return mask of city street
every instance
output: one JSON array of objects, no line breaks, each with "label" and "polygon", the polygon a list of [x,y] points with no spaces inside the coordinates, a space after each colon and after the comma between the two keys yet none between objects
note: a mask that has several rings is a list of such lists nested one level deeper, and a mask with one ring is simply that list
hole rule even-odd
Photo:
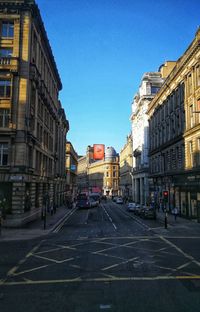
[{"label": "city street", "polygon": [[0,311],[14,311],[68,311],[72,312],[119,311],[125,312],[134,311],[198,311],[200,302],[200,226],[191,222],[186,224],[181,223],[181,219],[166,229],[160,219],[154,220],[144,220],[126,211],[125,205],[120,205],[110,201],[101,203],[97,208],[76,210],[64,224],[60,224],[52,233],[45,237],[29,240],[0,242],[1,255],[0,260]]}]

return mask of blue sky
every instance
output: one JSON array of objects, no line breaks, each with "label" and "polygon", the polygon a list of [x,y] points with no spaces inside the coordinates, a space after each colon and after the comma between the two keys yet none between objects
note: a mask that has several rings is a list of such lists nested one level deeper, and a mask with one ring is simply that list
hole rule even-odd
[{"label": "blue sky", "polygon": [[36,0],[39,7],[63,85],[63,89],[60,93],[60,98],[70,124],[70,129],[66,138],[71,141],[78,155],[85,155],[87,146],[101,143],[115,148],[118,153],[122,148],[131,129],[130,119],[132,98],[137,92],[143,72],[157,71],[160,65],[167,60],[177,60],[184,52],[193,39],[200,22],[200,0],[142,0],[138,1],[130,0]]}]

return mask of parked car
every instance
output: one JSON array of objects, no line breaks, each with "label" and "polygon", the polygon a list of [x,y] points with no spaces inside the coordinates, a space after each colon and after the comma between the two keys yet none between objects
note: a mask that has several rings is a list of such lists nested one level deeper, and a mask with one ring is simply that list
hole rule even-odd
[{"label": "parked car", "polygon": [[123,199],[121,197],[117,197],[116,202],[118,204],[123,204]]},{"label": "parked car", "polygon": [[136,203],[132,202],[129,202],[127,205],[127,211],[134,212],[136,207]]},{"label": "parked car", "polygon": [[140,216],[143,218],[156,219],[156,210],[154,208],[146,206],[143,206],[143,208],[141,210]]},{"label": "parked car", "polygon": [[136,215],[140,215],[141,211],[141,206],[138,204],[137,203],[134,211],[135,216]]}]

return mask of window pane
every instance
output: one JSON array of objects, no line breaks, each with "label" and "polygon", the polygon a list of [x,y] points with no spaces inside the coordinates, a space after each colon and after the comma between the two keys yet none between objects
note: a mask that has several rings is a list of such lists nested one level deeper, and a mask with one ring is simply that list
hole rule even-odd
[{"label": "window pane", "polygon": [[11,48],[0,48],[0,57],[12,57],[13,51],[13,49]]},{"label": "window pane", "polygon": [[160,87],[155,86],[151,86],[151,94],[155,94],[159,91]]},{"label": "window pane", "polygon": [[8,154],[3,154],[2,163],[3,167],[4,166],[8,164]]},{"label": "window pane", "polygon": [[8,109],[0,109],[0,127],[9,127],[9,120],[10,110]]},{"label": "window pane", "polygon": [[10,97],[11,91],[11,86],[10,88],[11,83],[10,80],[5,80],[1,79],[0,82],[0,97]]},{"label": "window pane", "polygon": [[11,97],[10,96],[11,91],[10,93],[11,89],[10,86],[8,86],[7,85],[6,90],[5,94],[6,92],[5,96],[7,97]]},{"label": "window pane", "polygon": [[3,165],[7,165],[8,163],[8,144],[6,143],[0,143],[0,163],[1,167]]},{"label": "window pane", "polygon": [[2,37],[11,37],[11,39],[14,35],[14,26],[13,22],[3,22],[2,25]]}]

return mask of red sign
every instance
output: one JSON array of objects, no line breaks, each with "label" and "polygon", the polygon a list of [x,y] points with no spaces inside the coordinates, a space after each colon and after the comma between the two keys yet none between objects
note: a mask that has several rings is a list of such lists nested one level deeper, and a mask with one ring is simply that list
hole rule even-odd
[{"label": "red sign", "polygon": [[94,155],[93,156],[94,160],[100,160],[104,159],[104,152],[105,146],[102,144],[94,144],[93,147],[94,151]]},{"label": "red sign", "polygon": [[101,193],[101,188],[97,186],[96,187],[92,187],[92,193]]}]

